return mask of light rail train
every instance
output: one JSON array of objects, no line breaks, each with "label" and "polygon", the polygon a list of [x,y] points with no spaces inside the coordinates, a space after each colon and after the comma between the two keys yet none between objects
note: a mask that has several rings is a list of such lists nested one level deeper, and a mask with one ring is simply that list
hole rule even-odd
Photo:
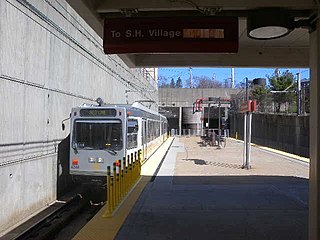
[{"label": "light rail train", "polygon": [[167,119],[160,114],[146,107],[140,103],[136,102],[131,105],[109,105],[101,103],[98,105],[92,105],[84,104],[78,107],[72,109],[70,117],[70,173],[75,181],[79,181],[86,184],[104,185],[106,181],[107,167],[112,166],[115,161],[120,161],[133,153],[141,152],[143,160],[147,160],[160,144],[166,140],[167,136]]}]

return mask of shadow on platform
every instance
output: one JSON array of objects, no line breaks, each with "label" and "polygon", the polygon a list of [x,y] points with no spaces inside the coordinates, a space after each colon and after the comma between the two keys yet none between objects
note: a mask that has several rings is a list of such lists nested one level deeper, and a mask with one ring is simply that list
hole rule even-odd
[{"label": "shadow on platform", "polygon": [[219,167],[229,168],[236,169],[242,169],[242,165],[238,164],[227,163],[221,162],[216,162],[208,161],[201,159],[181,159],[184,161],[190,161],[195,163],[193,164],[200,165],[209,165]]},{"label": "shadow on platform", "polygon": [[[149,182],[139,199],[136,203],[119,232],[116,239],[214,239],[229,240],[246,239],[253,240],[279,239],[302,240],[308,240],[308,179],[296,177],[277,176],[166,176],[161,177],[157,176],[153,182]],[[189,159],[200,164],[205,164],[201,159]]]}]

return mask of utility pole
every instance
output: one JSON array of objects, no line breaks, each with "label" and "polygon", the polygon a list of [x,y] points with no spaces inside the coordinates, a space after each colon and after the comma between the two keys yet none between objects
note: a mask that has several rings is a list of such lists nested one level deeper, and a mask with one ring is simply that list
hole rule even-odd
[{"label": "utility pole", "polygon": [[231,68],[231,88],[235,88],[234,74],[234,68]]},{"label": "utility pole", "polygon": [[193,84],[192,73],[192,67],[189,67],[190,77],[190,88],[193,88]]}]

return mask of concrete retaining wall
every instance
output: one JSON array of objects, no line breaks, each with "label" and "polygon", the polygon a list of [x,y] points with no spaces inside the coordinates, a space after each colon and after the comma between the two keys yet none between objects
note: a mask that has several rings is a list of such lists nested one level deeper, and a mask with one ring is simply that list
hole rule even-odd
[{"label": "concrete retaining wall", "polygon": [[221,88],[159,88],[159,103],[160,107],[192,107],[196,99],[212,97],[230,98],[234,95],[238,93],[241,89]]},{"label": "concrete retaining wall", "polygon": [[[268,114],[264,114],[254,113],[252,119],[252,142],[260,145],[269,147],[287,152],[306,157],[309,157],[309,116],[294,116],[286,115]],[[237,132],[239,138],[243,140],[243,114],[238,113],[230,115],[230,128],[231,136],[235,137]]]},{"label": "concrete retaining wall", "polygon": [[[9,0],[0,2],[0,104],[0,193],[0,235],[14,225],[56,200],[57,180],[62,174],[61,162],[57,162],[59,143],[68,136],[69,129],[68,124],[65,133],[61,129],[61,121],[69,116],[71,108],[85,102],[90,104],[99,96],[109,103],[131,103],[135,100],[150,98],[157,101],[157,93],[140,92],[142,88],[150,89],[153,83],[143,77],[141,69],[129,69],[116,55],[106,56],[102,49],[102,40],[98,37],[64,0],[52,1],[26,0],[20,1]],[[125,94],[126,88],[132,91]]]}]

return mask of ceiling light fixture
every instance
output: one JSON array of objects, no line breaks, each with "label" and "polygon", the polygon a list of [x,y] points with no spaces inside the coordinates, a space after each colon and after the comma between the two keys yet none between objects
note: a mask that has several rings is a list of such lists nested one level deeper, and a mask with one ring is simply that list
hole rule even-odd
[{"label": "ceiling light fixture", "polygon": [[248,37],[255,39],[259,39],[263,40],[274,39],[279,38],[285,36],[291,32],[295,27],[294,18],[288,14],[290,13],[286,9],[270,8],[264,9],[258,9],[253,12],[248,16],[247,21],[247,31]]}]

